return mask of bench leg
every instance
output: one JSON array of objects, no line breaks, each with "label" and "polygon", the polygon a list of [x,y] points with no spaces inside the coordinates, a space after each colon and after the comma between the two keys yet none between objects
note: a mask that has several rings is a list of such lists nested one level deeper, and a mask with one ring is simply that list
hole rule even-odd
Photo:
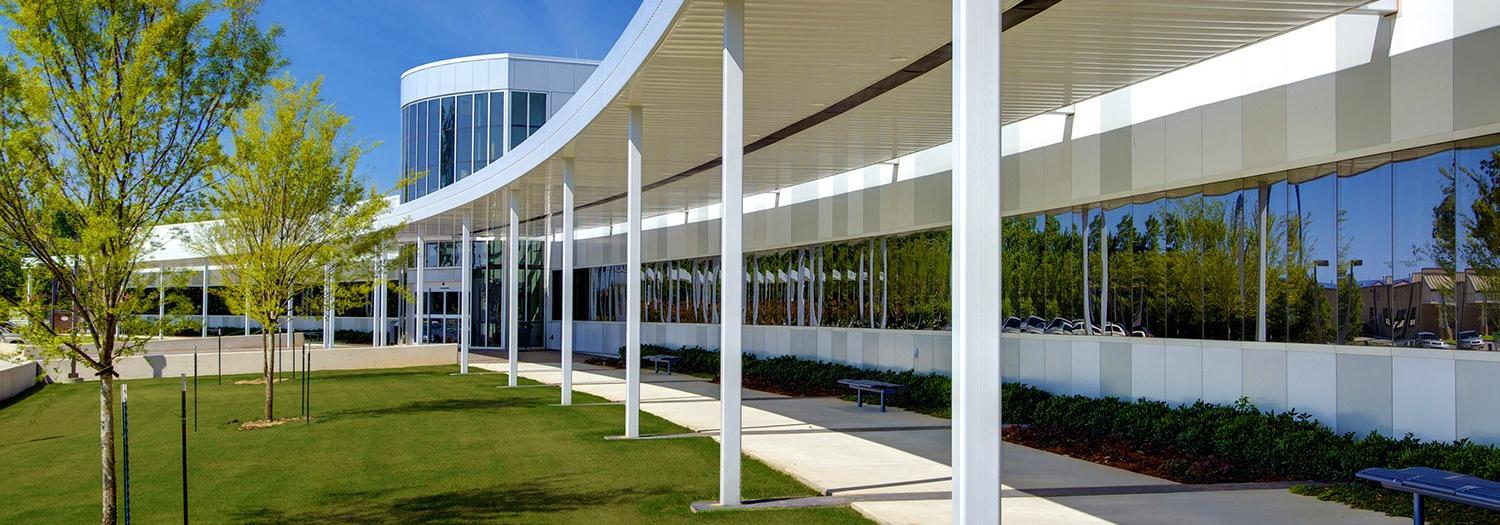
[{"label": "bench leg", "polygon": [[862,391],[858,390],[856,390],[857,409],[858,408],[862,408],[863,404],[862,403]]},{"label": "bench leg", "polygon": [[1420,494],[1413,494],[1413,525],[1424,525],[1424,497]]}]

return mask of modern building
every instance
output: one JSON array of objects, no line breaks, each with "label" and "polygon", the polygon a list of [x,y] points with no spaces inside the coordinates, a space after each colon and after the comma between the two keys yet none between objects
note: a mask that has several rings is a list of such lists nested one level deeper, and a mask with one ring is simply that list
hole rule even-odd
[{"label": "modern building", "polygon": [[[402,278],[421,294],[414,304],[377,300],[373,325],[392,327],[376,344],[454,340],[463,348],[546,348],[636,356],[641,344],[705,347],[954,376],[955,521],[997,521],[999,384],[1003,378],[1063,393],[1186,402],[1249,399],[1263,410],[1306,412],[1339,431],[1500,443],[1500,353],[1398,347],[1412,327],[1441,334],[1494,329],[1487,284],[1500,264],[1500,95],[1500,4],[1489,0],[1222,0],[955,0],[950,11],[925,1],[829,2],[646,0],[611,52],[598,63],[503,54],[420,65],[402,77],[403,170],[411,180],[384,224],[401,224],[421,255]],[[738,364],[725,359],[723,502],[738,502]],[[638,386],[631,386],[625,434],[637,432]],[[1039,334],[1005,328],[1040,321]]]}]

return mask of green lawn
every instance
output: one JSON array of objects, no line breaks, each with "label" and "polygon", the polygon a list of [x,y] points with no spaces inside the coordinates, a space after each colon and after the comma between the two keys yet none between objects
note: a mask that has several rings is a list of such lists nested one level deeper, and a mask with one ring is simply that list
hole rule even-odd
[{"label": "green lawn", "polygon": [[[264,387],[199,380],[199,431],[189,433],[191,519],[194,523],[281,523],[550,522],[583,523],[865,523],[848,508],[730,512],[691,514],[689,503],[717,498],[717,443],[706,438],[622,442],[603,439],[623,430],[623,406],[555,407],[559,391],[554,387],[503,389],[505,375],[452,376],[453,367],[314,373],[312,400],[316,422],[249,431],[238,430],[237,421],[257,418]],[[97,437],[97,383],[78,385],[50,385],[0,407],[0,523],[82,523],[97,520],[99,492]],[[130,381],[133,522],[168,523],[180,520],[178,379]],[[743,465],[746,498],[811,495],[812,490],[748,457]],[[278,384],[278,413],[289,417],[299,412],[297,382]],[[642,433],[685,432],[682,428],[643,412]],[[575,393],[575,403],[602,402],[601,398]]]}]

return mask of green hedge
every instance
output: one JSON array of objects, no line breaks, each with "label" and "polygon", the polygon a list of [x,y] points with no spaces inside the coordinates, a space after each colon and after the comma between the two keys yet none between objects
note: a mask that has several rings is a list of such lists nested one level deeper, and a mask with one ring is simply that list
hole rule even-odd
[{"label": "green hedge", "polygon": [[[847,387],[837,384],[837,380],[846,378],[871,379],[906,385],[900,392],[887,397],[887,404],[930,415],[948,418],[951,405],[951,381],[947,376],[909,371],[899,372],[868,370],[841,364],[803,360],[792,356],[767,358],[744,354],[742,374],[744,387],[796,396],[853,396]],[[674,349],[653,345],[642,345],[642,356],[663,354],[681,357],[673,366],[673,371],[716,379],[719,369],[718,352],[696,347]],[[620,361],[624,360],[624,347],[619,350]]]},{"label": "green hedge", "polygon": [[1361,468],[1425,466],[1465,473],[1488,479],[1500,479],[1500,449],[1464,441],[1449,443],[1424,442],[1409,435],[1397,440],[1374,433],[1359,438],[1354,433],[1337,434],[1302,412],[1263,413],[1244,399],[1231,406],[1200,402],[1178,408],[1155,400],[1130,402],[1114,398],[1097,399],[1080,396],[1057,396],[1027,385],[1008,384],[1003,387],[1004,422],[1028,424],[1041,435],[1061,441],[1101,444],[1126,443],[1144,452],[1185,459],[1173,467],[1181,479],[1208,482],[1294,480],[1347,481]]},{"label": "green hedge", "polygon": [[[1337,434],[1302,412],[1261,412],[1244,399],[1230,406],[1200,402],[1180,408],[1156,401],[1126,401],[1115,398],[1096,399],[1079,396],[1057,396],[1027,385],[1005,384],[1002,393],[1004,423],[1028,425],[1026,435],[1038,446],[1094,450],[1123,447],[1165,460],[1160,466],[1174,480],[1196,483],[1264,481],[1317,481],[1338,483],[1331,486],[1299,486],[1295,492],[1398,515],[1410,515],[1410,498],[1387,491],[1372,483],[1355,482],[1354,474],[1363,468],[1426,466],[1500,481],[1500,449],[1463,440],[1449,443],[1424,442],[1409,435],[1396,440],[1373,432],[1361,438],[1352,433]],[[1497,514],[1444,502],[1431,502],[1431,516],[1443,523],[1495,523]]]}]

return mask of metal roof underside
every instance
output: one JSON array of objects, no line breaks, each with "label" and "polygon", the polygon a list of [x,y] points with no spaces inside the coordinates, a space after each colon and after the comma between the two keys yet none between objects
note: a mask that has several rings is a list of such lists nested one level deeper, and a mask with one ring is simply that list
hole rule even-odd
[{"label": "metal roof underside", "polygon": [[[891,0],[875,3],[859,0],[746,0],[745,136],[753,145],[745,160],[745,195],[769,191],[894,158],[951,141],[951,69],[946,58],[951,37],[950,8],[927,0]],[[517,190],[523,220],[561,209],[561,157],[574,156],[578,229],[624,221],[626,112],[632,104],[643,107],[644,216],[678,211],[719,202],[721,2],[709,0],[647,0],[636,17],[658,17],[656,34],[629,34],[644,21],[634,20],[616,47],[651,45],[648,53],[618,89],[593,94],[593,113],[558,111],[574,119],[576,134],[533,147],[533,164],[503,160],[433,195],[395,209],[430,239],[457,235],[460,218],[467,214],[478,234],[507,225],[505,186]],[[1031,8],[1030,17],[1003,32],[1002,117],[1008,123],[1061,107],[1245,46],[1361,5],[1369,0],[1006,0],[1007,16]],[[567,104],[588,110],[590,95],[582,92]],[[524,225],[524,235],[541,235],[542,220]],[[608,75],[614,50],[595,75]]]}]

